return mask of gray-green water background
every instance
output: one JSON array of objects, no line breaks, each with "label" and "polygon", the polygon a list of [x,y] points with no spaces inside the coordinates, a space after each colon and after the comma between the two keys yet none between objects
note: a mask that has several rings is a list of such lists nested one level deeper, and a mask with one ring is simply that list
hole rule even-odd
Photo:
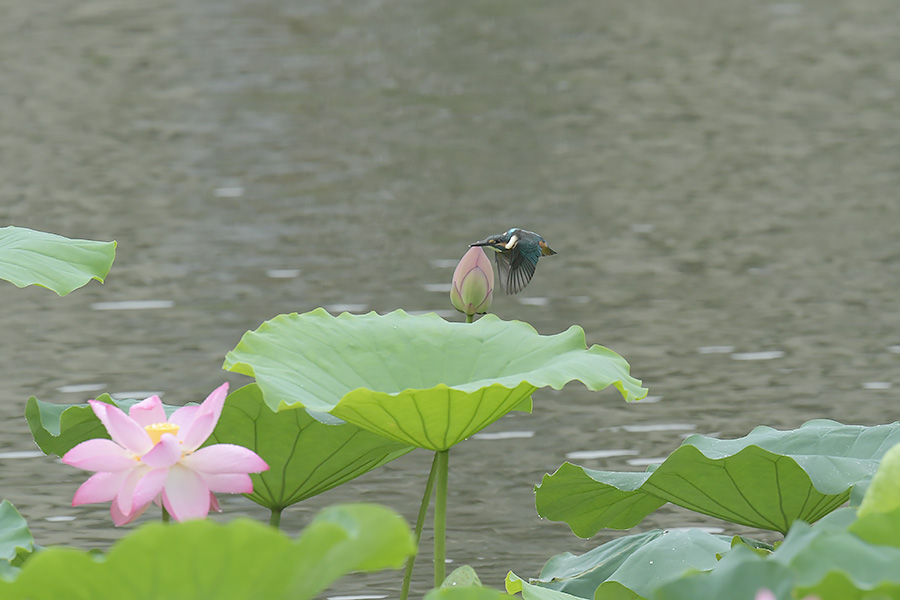
[{"label": "gray-green water background", "polygon": [[[547,335],[580,323],[590,340],[620,352],[651,391],[650,402],[627,405],[613,392],[588,393],[579,385],[535,394],[535,414],[509,416],[486,432],[519,432],[505,439],[472,439],[456,448],[451,456],[450,567],[469,562],[495,587],[509,569],[532,576],[554,552],[584,550],[617,534],[609,531],[586,543],[534,513],[532,486],[573,452],[621,451],[575,462],[601,469],[638,469],[673,450],[688,432],[738,437],[759,423],[790,429],[813,417],[868,424],[895,421],[900,341],[897,294],[900,266],[900,8],[894,0],[718,1],[360,0],[85,0],[0,1],[0,221],[75,237],[119,240],[118,257],[108,280],[60,299],[46,290],[0,286],[0,490],[28,519],[39,542],[106,548],[118,536],[103,505],[70,508],[71,495],[86,475],[48,458],[12,458],[34,448],[22,415],[27,397],[72,404],[108,392],[162,392],[168,404],[200,400],[222,381],[245,382],[219,368],[244,331],[279,313],[314,309],[449,311],[446,283],[468,243],[516,225],[541,232],[559,254],[541,261],[534,280],[521,297],[496,296],[492,310],[503,318],[526,320]],[[418,452],[285,513],[285,530],[294,535],[317,509],[331,502],[382,501],[413,519],[431,457]],[[330,594],[397,594],[399,573],[345,579]],[[640,527],[723,524],[665,508]],[[243,498],[227,497],[224,517],[265,514]],[[104,302],[159,301],[169,308],[104,310]],[[416,576],[420,592],[429,584],[427,551]]]}]

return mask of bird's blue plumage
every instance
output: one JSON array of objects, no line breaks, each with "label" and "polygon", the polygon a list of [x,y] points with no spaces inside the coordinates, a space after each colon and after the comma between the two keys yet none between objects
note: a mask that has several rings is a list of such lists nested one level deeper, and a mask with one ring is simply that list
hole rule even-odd
[{"label": "bird's blue plumage", "polygon": [[533,232],[519,228],[512,228],[503,234],[492,236],[471,245],[474,246],[489,246],[498,252],[495,256],[498,268],[500,285],[508,294],[515,294],[522,290],[532,278],[539,259],[542,255],[551,255],[555,253],[541,236]]}]

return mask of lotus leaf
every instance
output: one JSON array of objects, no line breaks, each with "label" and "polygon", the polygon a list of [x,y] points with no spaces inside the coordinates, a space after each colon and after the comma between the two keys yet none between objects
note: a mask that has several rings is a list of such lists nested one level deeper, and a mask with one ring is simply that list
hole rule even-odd
[{"label": "lotus leaf", "polygon": [[488,315],[471,324],[448,322],[434,314],[412,316],[400,310],[384,315],[331,315],[321,308],[305,314],[281,315],[246,333],[236,348],[226,356],[224,368],[255,377],[267,402],[275,411],[301,405],[312,411],[322,411],[398,441],[434,450],[445,450],[525,403],[536,389],[547,386],[559,389],[576,378],[593,391],[614,385],[627,401],[643,398],[647,392],[629,373],[629,366],[618,354],[597,345],[587,348],[583,330],[575,326],[558,335],[542,336],[529,325]]},{"label": "lotus leaf", "polygon": [[[27,401],[25,416],[35,441],[44,454],[54,454],[61,457],[73,447],[86,440],[96,438],[104,438],[109,439],[109,435],[91,408],[87,403],[63,405],[44,402],[32,397]],[[139,400],[133,399],[114,400],[107,394],[102,394],[95,400],[117,406],[126,411]],[[180,407],[163,404],[166,413],[170,415]]]},{"label": "lotus leaf", "polygon": [[0,278],[8,281],[21,288],[31,285],[38,285],[49,289],[63,296],[95,279],[102,282],[111,268],[115,255],[116,241],[104,242],[66,238],[58,235],[12,226],[0,228]]},{"label": "lotus leaf", "polygon": [[[841,600],[867,598],[896,598],[900,588],[900,574],[895,567],[900,561],[900,551],[895,540],[889,545],[882,545],[859,536],[858,532],[871,532],[873,524],[885,524],[881,520],[862,524],[876,514],[857,519],[853,509],[843,509],[829,515],[813,526],[798,521],[793,524],[782,543],[770,554],[763,557],[742,545],[727,553],[716,567],[708,573],[688,573],[682,579],[664,584],[652,595],[652,600],[684,600],[700,598],[733,598],[737,600],[752,600],[760,588],[768,588],[780,599],[813,597],[823,600]],[[900,510],[876,515],[890,520],[889,530],[897,531],[900,526]]]},{"label": "lotus leaf", "polygon": [[259,504],[278,511],[290,505],[328,490],[409,452],[413,447],[389,440],[348,423],[340,425],[328,425],[315,420],[303,410],[288,410],[275,413],[267,406],[257,385],[249,384],[228,395],[219,422],[208,443],[233,443],[251,449],[268,463],[270,470],[250,475],[255,490],[247,496]]},{"label": "lotus leaf", "polygon": [[0,559],[8,563],[19,564],[23,558],[34,550],[34,541],[26,522],[11,503],[7,500],[3,500],[0,504]]},{"label": "lotus leaf", "polygon": [[332,506],[320,512],[296,542],[269,526],[245,519],[237,519],[225,525],[206,520],[167,524],[153,523],[143,525],[115,544],[105,557],[98,559],[88,552],[54,546],[35,554],[24,565],[17,579],[11,582],[0,581],[0,597],[10,600],[24,599],[37,600],[120,600],[124,598],[165,598],[173,600],[244,600],[248,598],[304,600],[314,597],[338,578],[352,571],[370,571],[399,567],[416,546],[407,525],[399,515],[379,505],[356,504]]},{"label": "lotus leaf", "polygon": [[545,518],[567,522],[577,536],[588,537],[607,527],[621,529],[634,526],[649,514],[667,502],[736,523],[785,533],[796,519],[814,522],[846,502],[854,485],[871,477],[884,453],[900,440],[900,423],[872,427],[843,425],[830,420],[813,420],[793,431],[780,431],[767,427],[758,427],[745,437],[734,440],[720,440],[699,435],[691,436],[660,465],[642,473],[627,473],[594,471],[566,463],[553,475],[546,475],[536,490],[536,502],[539,514]]},{"label": "lotus leaf", "polygon": [[567,553],[550,558],[539,577],[531,580],[531,584],[568,593],[582,598],[631,597],[650,598],[656,588],[667,582],[677,579],[689,570],[709,570],[717,566],[718,556],[730,550],[731,540],[725,536],[714,535],[699,529],[665,531],[655,530],[619,538],[579,556]]}]

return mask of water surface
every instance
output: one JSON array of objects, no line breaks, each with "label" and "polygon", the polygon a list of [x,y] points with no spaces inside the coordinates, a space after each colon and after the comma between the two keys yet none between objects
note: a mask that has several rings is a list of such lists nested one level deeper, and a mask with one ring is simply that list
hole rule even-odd
[{"label": "water surface", "polygon": [[[280,313],[314,309],[449,311],[445,282],[468,243],[516,225],[541,232],[559,255],[542,260],[523,298],[496,296],[492,310],[505,319],[525,319],[546,335],[580,323],[590,341],[625,355],[656,401],[627,405],[613,392],[589,393],[578,384],[536,393],[534,415],[513,414],[452,451],[448,553],[454,566],[470,562],[488,584],[498,586],[507,570],[532,576],[554,552],[585,550],[617,534],[608,531],[587,542],[535,516],[532,486],[574,452],[591,469],[636,469],[676,448],[688,431],[734,438],[761,424],[790,429],[814,417],[869,424],[896,420],[897,375],[900,190],[900,11],[891,0],[790,3],[675,1],[511,1],[163,0],[150,4],[129,0],[1,2],[0,221],[76,237],[119,240],[118,257],[108,280],[59,299],[45,290],[1,287],[0,486],[27,518],[38,541],[106,548],[118,536],[102,506],[69,507],[72,493],[85,476],[51,459],[21,453],[35,450],[22,416],[29,395],[53,402],[82,402],[103,392],[161,392],[170,404],[199,400],[224,380],[241,385],[246,379],[220,371],[223,358],[245,331]],[[353,500],[383,501],[413,520],[431,457],[417,452],[285,513],[285,530],[295,534],[322,505]],[[343,580],[330,595],[397,594],[399,574],[387,573]],[[639,527],[723,525],[676,509],[664,508]],[[242,497],[224,500],[225,514],[265,515]],[[416,584],[424,592],[429,582],[426,554]]]}]

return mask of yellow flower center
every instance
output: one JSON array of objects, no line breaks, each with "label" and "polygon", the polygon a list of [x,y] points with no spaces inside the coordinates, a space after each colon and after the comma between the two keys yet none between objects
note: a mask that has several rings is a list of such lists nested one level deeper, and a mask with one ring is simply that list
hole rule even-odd
[{"label": "yellow flower center", "polygon": [[179,427],[177,424],[165,422],[148,425],[144,429],[149,435],[154,445],[158,443],[164,433],[177,434]]}]

